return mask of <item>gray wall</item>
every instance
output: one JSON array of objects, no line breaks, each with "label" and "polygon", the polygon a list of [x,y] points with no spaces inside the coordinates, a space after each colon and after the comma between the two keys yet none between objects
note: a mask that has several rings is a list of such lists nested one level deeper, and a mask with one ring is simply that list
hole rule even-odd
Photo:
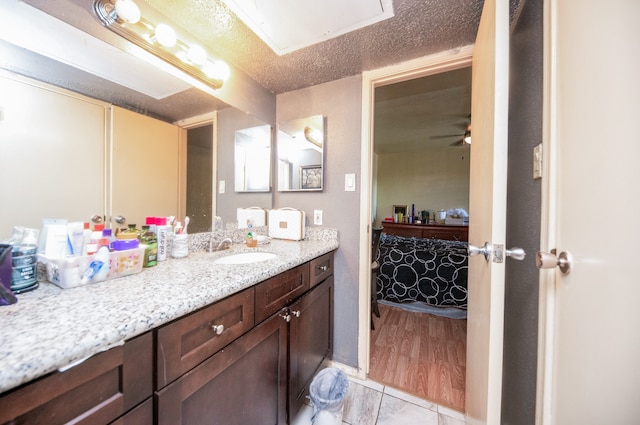
[{"label": "gray wall", "polygon": [[535,424],[538,306],[538,271],[535,265],[534,256],[539,247],[540,235],[541,181],[532,179],[532,168],[533,148],[542,141],[542,107],[543,11],[542,2],[527,0],[510,40],[511,67],[509,111],[508,197],[507,202],[507,246],[519,246],[525,249],[527,256],[524,261],[506,260],[504,352],[502,410],[502,423],[516,425]]},{"label": "gray wall", "polygon": [[[323,226],[338,229],[340,246],[335,255],[335,293],[334,360],[353,367],[357,367],[358,307],[358,272],[360,188],[361,118],[362,76],[355,76],[283,94],[277,96],[277,121],[280,122],[319,114],[324,115],[326,128],[324,158],[325,171],[323,192],[274,192],[274,208],[290,207],[305,210],[307,227],[313,224],[313,209],[323,209]],[[353,192],[344,192],[344,176],[347,172],[356,174],[357,189]]]}]

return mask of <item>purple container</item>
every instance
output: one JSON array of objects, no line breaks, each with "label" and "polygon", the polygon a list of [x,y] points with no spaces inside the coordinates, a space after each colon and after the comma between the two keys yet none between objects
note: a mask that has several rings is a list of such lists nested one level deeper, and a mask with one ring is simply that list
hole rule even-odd
[{"label": "purple container", "polygon": [[8,244],[0,244],[0,282],[6,289],[10,289],[11,284],[12,268],[12,245]]}]

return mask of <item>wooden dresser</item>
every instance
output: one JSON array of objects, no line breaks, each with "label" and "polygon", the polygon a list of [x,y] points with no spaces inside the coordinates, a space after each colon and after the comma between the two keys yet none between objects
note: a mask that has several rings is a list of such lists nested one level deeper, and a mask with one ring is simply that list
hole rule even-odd
[{"label": "wooden dresser", "polygon": [[460,241],[468,241],[468,226],[460,225],[420,224],[411,224],[387,222],[382,221],[383,233],[397,236],[423,238],[438,239]]}]

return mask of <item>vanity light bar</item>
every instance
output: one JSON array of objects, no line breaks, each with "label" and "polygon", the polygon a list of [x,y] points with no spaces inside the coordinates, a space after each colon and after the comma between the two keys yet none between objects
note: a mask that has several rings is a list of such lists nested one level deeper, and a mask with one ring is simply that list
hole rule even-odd
[{"label": "vanity light bar", "polygon": [[174,66],[186,72],[199,81],[215,89],[221,88],[224,82],[229,76],[230,70],[226,63],[218,59],[211,59],[204,48],[195,44],[189,44],[179,39],[175,31],[171,26],[161,23],[156,25],[141,16],[138,6],[131,0],[103,0],[94,0],[94,11],[99,19],[108,29],[157,56]]}]

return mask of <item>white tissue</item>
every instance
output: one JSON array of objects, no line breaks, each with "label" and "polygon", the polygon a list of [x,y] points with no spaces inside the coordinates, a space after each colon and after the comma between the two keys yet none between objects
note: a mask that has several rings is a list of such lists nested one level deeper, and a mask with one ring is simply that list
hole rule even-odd
[{"label": "white tissue", "polygon": [[465,210],[461,208],[456,208],[458,209],[449,209],[447,212],[447,216],[453,218],[469,218],[468,214]]}]

